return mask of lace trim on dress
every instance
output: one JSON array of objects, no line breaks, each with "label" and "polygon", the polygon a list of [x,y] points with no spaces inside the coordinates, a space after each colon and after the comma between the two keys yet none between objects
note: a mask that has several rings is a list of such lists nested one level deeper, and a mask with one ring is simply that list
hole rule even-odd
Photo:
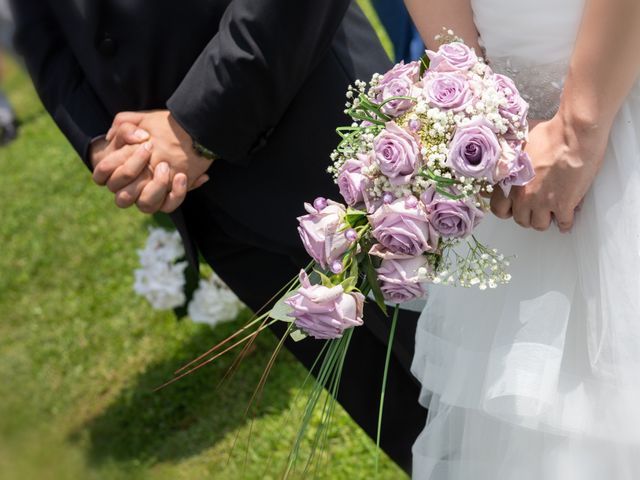
[{"label": "lace trim on dress", "polygon": [[552,118],[558,111],[560,104],[560,100],[569,64],[563,62],[539,65],[533,65],[529,62],[519,61],[510,57],[490,58],[490,65],[494,72],[508,76],[514,81],[522,96],[530,105],[529,118],[534,119],[547,120]]}]

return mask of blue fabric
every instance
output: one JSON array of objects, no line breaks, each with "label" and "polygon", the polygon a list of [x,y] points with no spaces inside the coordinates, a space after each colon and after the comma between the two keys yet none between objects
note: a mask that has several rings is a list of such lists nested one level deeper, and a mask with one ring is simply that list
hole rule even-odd
[{"label": "blue fabric", "polygon": [[384,27],[393,44],[395,53],[395,61],[412,61],[418,59],[424,52],[424,45],[404,5],[403,0],[373,0],[373,4]]}]

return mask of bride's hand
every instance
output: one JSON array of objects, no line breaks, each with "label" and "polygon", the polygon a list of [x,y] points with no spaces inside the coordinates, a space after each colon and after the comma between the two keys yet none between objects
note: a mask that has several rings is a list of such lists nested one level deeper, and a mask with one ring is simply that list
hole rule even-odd
[{"label": "bride's hand", "polygon": [[608,139],[608,130],[596,127],[577,127],[574,123],[564,120],[559,112],[552,120],[536,123],[532,122],[529,138],[525,151],[530,155],[537,177],[527,186],[513,188],[508,198],[504,197],[501,189],[496,189],[491,200],[491,208],[495,215],[501,218],[513,217],[516,222],[523,227],[544,231],[548,229],[554,217],[561,232],[565,233],[570,231],[573,225],[575,212],[590,188],[602,164]]}]

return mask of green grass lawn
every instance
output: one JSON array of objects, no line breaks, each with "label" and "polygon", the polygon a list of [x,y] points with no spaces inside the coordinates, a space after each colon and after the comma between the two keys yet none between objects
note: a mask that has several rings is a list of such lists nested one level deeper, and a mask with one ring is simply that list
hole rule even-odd
[{"label": "green grass lawn", "polygon": [[[87,171],[44,111],[24,75],[13,68],[5,85],[24,123],[19,141],[0,151],[0,318],[0,479],[247,479],[278,478],[297,427],[288,414],[307,372],[288,353],[281,356],[253,422],[243,412],[275,343],[269,333],[260,339],[256,352],[246,359],[237,375],[220,391],[215,387],[233,358],[226,358],[165,390],[153,394],[152,389],[170,377],[173,371],[233,331],[243,319],[215,330],[177,319],[171,314],[159,314],[132,293],[132,273],[137,264],[136,251],[146,240],[148,220],[134,210],[122,211],[114,207],[110,193],[93,185]],[[329,464],[321,478],[340,479],[372,478],[374,474],[374,445],[340,410],[329,442]],[[405,476],[384,458],[379,478],[398,479]],[[229,455],[237,437],[237,447]]]}]

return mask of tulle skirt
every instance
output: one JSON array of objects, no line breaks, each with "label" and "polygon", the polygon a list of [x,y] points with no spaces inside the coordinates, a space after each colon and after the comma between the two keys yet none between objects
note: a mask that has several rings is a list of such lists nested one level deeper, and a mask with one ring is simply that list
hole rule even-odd
[{"label": "tulle skirt", "polygon": [[419,323],[413,372],[423,384],[421,402],[430,409],[428,424],[414,446],[414,479],[509,480],[605,480],[640,479],[640,87],[635,87],[616,119],[603,167],[585,200],[571,234],[561,235],[555,227],[544,233],[522,229],[513,222],[486,218],[477,236],[506,255],[516,254],[511,263],[512,283],[486,292],[435,286]]}]

